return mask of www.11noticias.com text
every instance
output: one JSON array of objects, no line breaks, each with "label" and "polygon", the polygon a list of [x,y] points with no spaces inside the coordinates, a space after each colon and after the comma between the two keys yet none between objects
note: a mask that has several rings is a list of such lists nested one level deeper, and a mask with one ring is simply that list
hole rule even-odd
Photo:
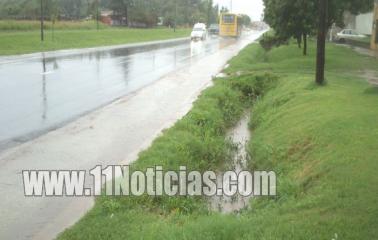
[{"label": "www.11noticias.com text", "polygon": [[272,171],[257,171],[253,172],[245,171],[238,172],[232,171],[228,171],[221,174],[210,171],[201,172],[197,171],[188,171],[185,166],[180,167],[178,171],[164,171],[162,166],[156,166],[148,168],[144,171],[131,171],[129,166],[108,166],[104,168],[97,166],[89,171],[89,176],[93,180],[88,182],[88,177],[85,170],[26,170],[22,172],[23,178],[25,196],[97,196],[103,194],[110,196],[140,196],[146,194],[152,196],[160,196],[164,195],[173,196],[211,196],[220,195],[233,196],[238,194],[245,197],[252,196],[276,196],[276,174]]}]

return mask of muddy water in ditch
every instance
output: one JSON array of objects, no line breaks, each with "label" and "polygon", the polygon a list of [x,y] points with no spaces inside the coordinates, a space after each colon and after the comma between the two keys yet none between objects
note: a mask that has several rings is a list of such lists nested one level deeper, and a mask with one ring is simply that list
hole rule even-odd
[{"label": "muddy water in ditch", "polygon": [[[235,171],[237,174],[246,169],[247,165],[247,161],[249,156],[246,151],[247,145],[251,137],[250,132],[248,126],[250,119],[250,115],[249,111],[243,115],[242,119],[238,122],[236,126],[230,130],[227,134],[227,136],[237,148],[233,155],[232,164],[233,166],[231,170]],[[217,211],[224,213],[234,213],[239,211],[249,206],[249,201],[252,196],[244,197],[240,195],[230,196],[222,195],[218,196],[214,196],[210,201],[210,206],[212,210]],[[218,186],[221,186],[222,182],[221,181],[223,173],[220,173],[218,179]],[[230,181],[228,179],[224,181]]]}]

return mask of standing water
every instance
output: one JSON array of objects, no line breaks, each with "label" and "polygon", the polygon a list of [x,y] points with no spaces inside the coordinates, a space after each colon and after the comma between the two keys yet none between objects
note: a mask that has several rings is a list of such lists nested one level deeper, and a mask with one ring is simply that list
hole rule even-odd
[{"label": "standing water", "polygon": [[[248,124],[250,120],[250,115],[248,111],[238,123],[238,124],[227,133],[227,136],[237,148],[233,155],[233,169],[237,174],[246,169],[247,165],[248,156],[249,156],[246,150],[247,145],[250,139],[250,134]],[[248,206],[249,201],[252,196],[244,197],[238,194],[233,196],[227,196],[224,194],[219,196],[215,196],[211,199],[210,204],[212,210],[217,211],[224,213],[235,213]],[[222,177],[219,177],[223,175],[219,174],[218,181],[219,186],[221,186],[222,182],[221,183]],[[226,183],[230,181],[229,179],[225,179]]]}]

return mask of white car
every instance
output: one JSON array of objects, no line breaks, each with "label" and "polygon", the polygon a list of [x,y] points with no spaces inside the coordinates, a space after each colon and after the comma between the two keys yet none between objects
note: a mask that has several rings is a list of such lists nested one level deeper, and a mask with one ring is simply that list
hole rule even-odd
[{"label": "white car", "polygon": [[351,29],[345,29],[338,33],[337,32],[336,40],[340,42],[345,42],[347,40],[361,39],[366,37],[367,36],[357,33],[355,30]]},{"label": "white car", "polygon": [[196,24],[195,24],[191,33],[191,40],[206,40],[207,36],[207,32],[206,25],[202,23],[198,23]]}]

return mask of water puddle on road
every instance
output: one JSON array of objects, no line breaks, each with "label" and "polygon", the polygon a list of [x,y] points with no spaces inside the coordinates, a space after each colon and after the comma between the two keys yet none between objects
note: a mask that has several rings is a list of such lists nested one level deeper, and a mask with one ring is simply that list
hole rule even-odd
[{"label": "water puddle on road", "polygon": [[[248,126],[250,119],[250,113],[251,112],[247,111],[240,120],[235,127],[228,132],[227,136],[237,148],[233,156],[233,169],[237,174],[246,169],[247,165],[247,161],[249,156],[246,149],[249,141],[251,137],[250,132]],[[219,196],[215,196],[210,199],[210,210],[217,211],[223,213],[236,213],[245,208],[249,206],[249,201],[252,196],[244,197],[238,194],[233,196],[227,196],[224,194]],[[221,177],[224,174],[218,174],[218,186],[222,186]]]}]

